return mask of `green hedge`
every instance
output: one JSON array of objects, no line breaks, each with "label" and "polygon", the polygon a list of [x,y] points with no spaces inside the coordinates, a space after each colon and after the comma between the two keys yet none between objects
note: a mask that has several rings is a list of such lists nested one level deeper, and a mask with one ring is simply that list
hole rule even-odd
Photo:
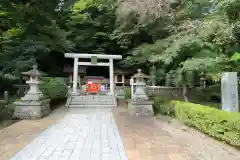
[{"label": "green hedge", "polygon": [[66,99],[66,93],[68,92],[68,88],[66,83],[58,78],[45,78],[41,81],[43,82],[40,86],[40,90],[41,90],[44,96],[51,99],[51,106],[59,104],[65,101]]},{"label": "green hedge", "polygon": [[53,78],[47,78],[49,79],[44,79],[42,84],[40,86],[40,90],[42,91],[43,95],[51,99],[55,99],[64,98],[66,97],[66,94],[68,90],[67,84],[66,84],[63,82],[57,79]]},{"label": "green hedge", "polygon": [[[171,113],[163,112],[166,114],[174,117],[185,123],[185,124],[189,126],[197,129],[217,139],[227,143],[235,147],[240,149],[240,114],[238,113],[224,111],[210,107],[198,104],[182,102],[178,101],[171,101],[164,105],[164,110],[174,110],[174,113],[169,112]],[[157,101],[155,101],[155,107],[158,105]],[[160,106],[157,107],[161,108]]]}]

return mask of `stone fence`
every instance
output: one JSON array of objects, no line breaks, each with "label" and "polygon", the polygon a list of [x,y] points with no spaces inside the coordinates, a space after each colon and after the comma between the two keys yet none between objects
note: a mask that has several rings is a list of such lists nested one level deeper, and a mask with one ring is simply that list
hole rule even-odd
[{"label": "stone fence", "polygon": [[[146,89],[147,94],[149,97],[158,96],[163,96],[176,97],[180,97],[182,94],[182,88],[171,87],[159,86],[147,86]],[[123,97],[124,95],[124,91],[127,87],[128,88],[130,89],[130,86],[115,86],[115,94],[119,97]],[[109,87],[105,87],[104,91],[100,91],[100,94],[105,94],[109,92]],[[85,93],[86,91],[84,88],[83,90],[85,91],[80,91],[78,92]],[[72,90],[71,87],[69,92],[73,91]]]},{"label": "stone fence", "polygon": [[14,86],[16,89],[16,96],[19,97],[23,97],[28,90],[29,89],[29,85],[25,84],[20,84],[22,85],[18,84],[20,85],[14,85]]},{"label": "stone fence", "polygon": [[170,97],[178,97],[182,96],[182,88],[173,87],[161,86],[147,86],[146,89],[147,93],[149,97],[159,96]]},{"label": "stone fence", "polygon": [[[147,95],[150,97],[159,96],[164,97],[168,97],[174,99],[179,99],[183,98],[182,92],[182,88],[165,86],[147,86],[146,89]],[[196,87],[192,88],[188,88],[188,92],[187,96],[191,99],[200,98],[204,99],[207,97],[209,97],[208,94],[213,91],[212,90],[209,86],[209,89],[208,87],[204,89],[201,87]],[[23,85],[15,85],[15,86],[17,89],[17,96],[20,97],[24,96],[29,87],[29,86],[25,84]],[[115,92],[118,97],[124,97],[124,90],[125,88],[129,88],[130,90],[130,86],[115,86]],[[104,93],[102,94],[109,92],[109,87],[105,87]],[[219,86],[215,87],[215,88],[219,88]],[[218,90],[217,93],[218,91],[220,95],[220,93]],[[70,91],[71,93],[71,88]],[[215,90],[217,89],[213,89]]]},{"label": "stone fence", "polygon": [[[220,103],[221,101],[221,89],[220,85],[216,84],[217,85],[212,85],[204,87],[203,86],[197,87],[187,88],[187,96],[190,102],[191,101],[195,101],[202,102],[200,101],[207,102],[216,102]],[[147,86],[147,93],[149,97],[159,96],[160,97],[164,97],[172,99],[179,99],[183,100],[183,92],[181,87],[176,87],[158,86]]]},{"label": "stone fence", "polygon": [[[148,96],[150,97],[159,96],[163,96],[178,97],[182,95],[182,88],[173,87],[159,86],[146,86],[146,91]],[[129,88],[130,90],[130,86],[126,86],[124,87],[116,87],[115,90],[116,94],[119,95],[123,96],[124,94],[124,88]]]}]

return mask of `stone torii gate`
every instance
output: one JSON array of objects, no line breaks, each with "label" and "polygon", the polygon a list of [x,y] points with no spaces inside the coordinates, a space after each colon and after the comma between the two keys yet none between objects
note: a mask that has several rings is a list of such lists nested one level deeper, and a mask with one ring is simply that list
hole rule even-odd
[{"label": "stone torii gate", "polygon": [[[74,60],[73,78],[73,90],[72,94],[77,95],[80,93],[77,93],[77,87],[78,71],[78,67],[79,65],[86,66],[109,66],[109,70],[110,88],[110,95],[114,95],[115,91],[113,90],[115,89],[114,84],[114,73],[113,60],[116,59],[122,59],[122,56],[120,55],[113,55],[95,54],[91,54],[73,53],[65,53],[65,57],[68,58],[73,58]],[[78,58],[88,59],[92,59],[92,62],[79,62]],[[97,62],[97,59],[107,59],[110,61],[108,62]],[[93,58],[94,60],[96,62],[93,62]]]}]

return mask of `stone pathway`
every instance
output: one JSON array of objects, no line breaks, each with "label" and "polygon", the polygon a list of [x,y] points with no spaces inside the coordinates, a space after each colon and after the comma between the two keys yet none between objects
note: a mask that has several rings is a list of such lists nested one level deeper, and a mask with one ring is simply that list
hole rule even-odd
[{"label": "stone pathway", "polygon": [[[6,128],[0,133],[0,160],[65,160],[117,160],[240,160],[240,152],[233,148],[209,137],[178,122],[163,118],[157,120],[155,117],[149,118],[137,117],[129,116],[124,107],[118,107],[111,112],[109,109],[71,109],[61,108],[47,117],[40,120],[32,121],[21,121]],[[119,128],[121,136],[119,135],[118,128]]]},{"label": "stone pathway", "polygon": [[8,160],[27,145],[29,143],[37,137],[45,130],[50,126],[54,124],[60,119],[64,116],[67,111],[67,109],[63,107],[60,107],[52,112],[50,115],[39,120],[22,120],[16,123],[1,130],[0,131],[0,160]]},{"label": "stone pathway", "polygon": [[240,151],[237,150],[231,147],[205,135],[193,129],[191,129],[182,124],[177,121],[173,121],[170,119],[161,116],[161,119],[157,119],[154,117],[150,118],[138,117],[129,116],[125,108],[118,108],[113,110],[114,116],[117,124],[120,130],[120,133],[123,139],[125,148],[128,156],[128,160],[240,160]]},{"label": "stone pathway", "polygon": [[110,109],[72,109],[66,114],[67,115],[56,124],[46,130],[39,136],[30,143],[14,156],[11,160],[74,160],[127,160],[127,158],[122,141],[121,139],[111,111]]}]

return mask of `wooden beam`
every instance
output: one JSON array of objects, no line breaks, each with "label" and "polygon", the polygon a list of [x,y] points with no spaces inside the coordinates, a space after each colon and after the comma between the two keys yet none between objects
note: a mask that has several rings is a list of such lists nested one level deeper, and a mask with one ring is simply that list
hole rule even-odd
[{"label": "wooden beam", "polygon": [[99,59],[122,59],[122,56],[120,55],[112,55],[96,54],[92,54],[76,53],[65,53],[65,57],[68,58],[92,58],[90,57],[95,56]]}]

